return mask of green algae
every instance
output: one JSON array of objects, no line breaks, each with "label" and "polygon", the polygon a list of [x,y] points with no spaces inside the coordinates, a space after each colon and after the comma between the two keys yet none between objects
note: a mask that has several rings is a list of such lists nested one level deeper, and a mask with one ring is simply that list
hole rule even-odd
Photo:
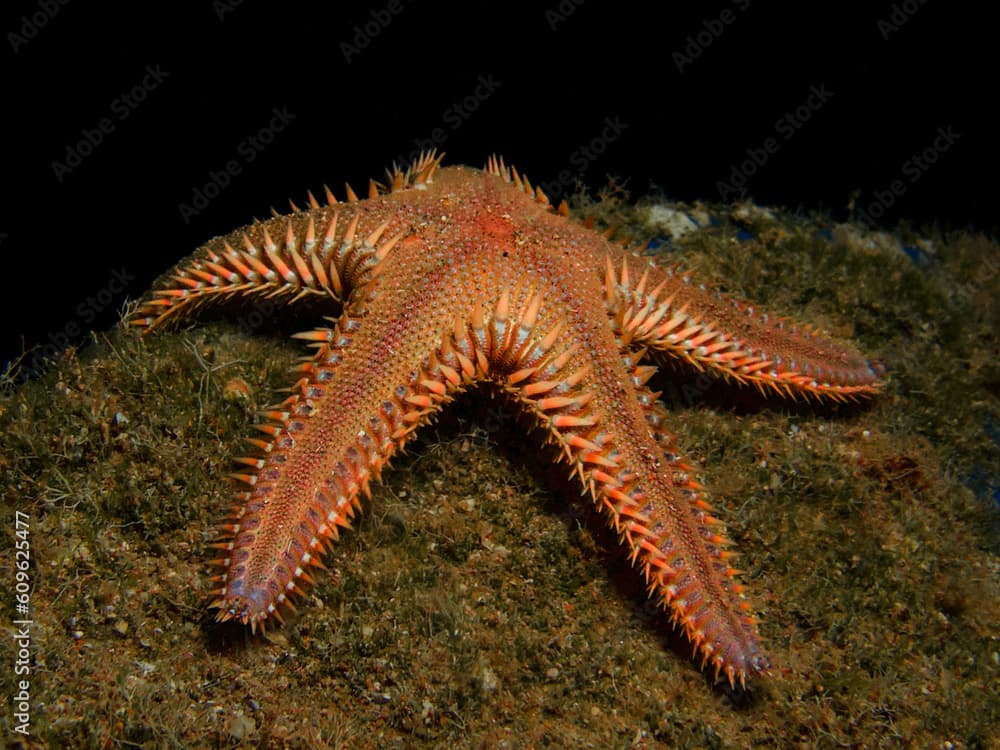
[{"label": "green algae", "polygon": [[[752,747],[996,747],[1000,729],[1000,523],[991,497],[1000,476],[1000,344],[1000,248],[972,234],[871,233],[858,227],[746,206],[687,206],[722,221],[690,232],[656,251],[693,269],[704,282],[853,340],[890,373],[886,391],[869,404],[833,406],[782,401],[668,368],[651,384],[664,393],[681,447],[697,464],[730,531],[775,669],[746,694],[715,687],[645,593],[609,531],[515,413],[482,391],[460,399],[388,469],[356,531],[343,534],[318,581],[285,627],[253,637],[237,626],[216,626],[205,608],[216,524],[232,503],[228,473],[257,410],[280,399],[301,346],[286,339],[295,322],[278,320],[253,330],[222,321],[142,339],[121,329],[98,335],[84,350],[61,357],[44,376],[0,394],[2,522],[11,535],[15,510],[30,516],[33,564],[32,736],[21,740],[4,713],[4,732],[25,747]],[[591,210],[637,237],[661,232],[649,223],[651,199],[634,207],[616,191]],[[13,639],[2,639],[0,656],[13,664]],[[14,695],[14,675],[7,670],[0,695]],[[12,598],[0,604],[6,624],[15,619]],[[3,556],[4,577],[13,581],[13,559]]]}]

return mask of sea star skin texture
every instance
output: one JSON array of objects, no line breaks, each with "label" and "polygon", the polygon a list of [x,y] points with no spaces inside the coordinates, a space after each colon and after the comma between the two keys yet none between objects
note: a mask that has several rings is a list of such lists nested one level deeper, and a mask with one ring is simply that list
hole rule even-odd
[{"label": "sea star skin texture", "polygon": [[650,589],[683,628],[703,659],[735,686],[770,667],[729,559],[725,534],[665,428],[669,413],[645,384],[657,368],[639,363],[649,351],[734,380],[787,394],[838,400],[875,394],[880,373],[860,355],[812,331],[754,311],[750,306],[703,289],[679,271],[661,268],[556,210],[523,177],[494,158],[483,171],[462,167],[443,168],[431,153],[404,171],[394,170],[385,189],[373,184],[363,201],[348,188],[348,202],[320,205],[310,194],[310,207],[215,238],[160,279],[131,322],[147,332],[184,318],[204,305],[223,300],[275,299],[290,304],[309,297],[328,300],[336,322],[300,335],[316,350],[299,368],[293,396],[265,412],[256,456],[238,459],[247,469],[235,477],[247,485],[218,545],[223,554],[214,602],[219,618],[260,626],[312,580],[309,570],[348,523],[386,462],[457,393],[482,381],[493,385],[534,417],[613,528]]}]

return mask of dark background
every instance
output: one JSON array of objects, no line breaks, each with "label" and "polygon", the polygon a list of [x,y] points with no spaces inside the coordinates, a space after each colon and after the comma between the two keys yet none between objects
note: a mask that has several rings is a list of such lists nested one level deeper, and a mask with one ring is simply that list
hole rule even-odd
[{"label": "dark background", "polygon": [[[704,3],[680,9],[601,2],[541,2],[520,10],[499,2],[439,5],[425,0],[317,5],[314,11],[246,0],[163,8],[141,4],[125,10],[73,0],[6,3],[1,12],[5,199],[0,210],[0,249],[5,267],[0,362],[40,344],[48,350],[114,323],[124,299],[141,296],[156,276],[214,235],[225,233],[328,183],[341,195],[347,179],[359,193],[390,164],[437,140],[450,162],[481,166],[490,153],[499,152],[543,186],[581,180],[596,189],[612,174],[625,178],[633,196],[658,189],[676,200],[734,200],[722,185],[747,172],[745,194],[760,203],[827,212],[846,220],[851,194],[874,225],[892,228],[899,222],[996,231],[997,182],[995,26],[941,0],[867,4],[860,10],[777,7],[759,2]],[[233,160],[240,169],[221,189],[205,186]],[[212,195],[196,212],[181,215],[198,191]],[[770,140],[772,148],[760,165],[745,161]],[[293,116],[268,134],[276,109]],[[912,158],[928,149],[935,162],[920,168]]]}]

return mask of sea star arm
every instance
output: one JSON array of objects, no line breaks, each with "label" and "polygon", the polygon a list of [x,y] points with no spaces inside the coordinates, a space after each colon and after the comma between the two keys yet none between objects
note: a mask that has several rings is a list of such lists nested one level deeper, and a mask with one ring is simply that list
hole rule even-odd
[{"label": "sea star arm", "polygon": [[238,297],[243,305],[254,300],[279,299],[287,305],[308,297],[320,297],[341,303],[352,289],[364,283],[383,256],[402,235],[397,235],[392,241],[379,243],[387,224],[382,225],[363,238],[357,232],[357,218],[344,224],[339,209],[331,208],[285,221],[285,231],[279,235],[280,243],[273,239],[272,232],[281,225],[275,220],[259,223],[226,237],[215,239],[166,275],[130,322],[148,331],[184,318],[204,307]]},{"label": "sea star arm", "polygon": [[759,645],[755,619],[750,614],[731,565],[724,528],[702,496],[702,488],[676,450],[674,438],[663,427],[667,411],[645,384],[655,368],[639,365],[639,353],[624,353],[622,363],[632,388],[628,398],[606,397],[604,408],[587,406],[602,399],[589,398],[604,390],[595,383],[588,368],[574,371],[570,348],[516,391],[516,395],[563,449],[574,471],[618,536],[632,563],[641,570],[651,595],[672,613],[672,621],[679,624],[702,657],[732,684],[745,684],[747,677],[767,671],[769,662]]},{"label": "sea star arm", "polygon": [[806,395],[833,400],[872,395],[880,388],[880,368],[851,349],[837,343],[819,331],[755,309],[751,304],[709,291],[693,282],[689,274],[675,269],[661,267],[620,250],[608,255],[605,274],[605,295],[608,308],[626,346],[646,346],[666,356],[731,379],[789,396]]},{"label": "sea star arm", "polygon": [[[267,421],[257,427],[270,439],[250,441],[259,449],[259,456],[238,459],[250,469],[235,477],[248,485],[224,530],[225,538],[214,546],[224,551],[215,602],[219,620],[236,619],[255,628],[271,617],[281,619],[281,609],[304,583],[312,583],[309,566],[322,567],[321,556],[360,507],[360,494],[369,495],[369,483],[420,426],[427,423],[455,391],[462,389],[474,378],[478,365],[457,352],[448,336],[417,367],[398,380],[390,376],[384,361],[370,356],[366,376],[381,370],[380,385],[361,387],[353,354],[355,338],[379,337],[366,326],[363,300],[349,306],[333,328],[319,328],[298,337],[312,341],[317,353],[300,368],[301,376],[292,397],[264,414]],[[385,350],[394,343],[381,338],[379,345]]]},{"label": "sea star arm", "polygon": [[[206,307],[236,298],[243,304],[257,300],[278,300],[287,306],[309,297],[342,303],[353,290],[371,279],[373,270],[404,233],[397,233],[391,238],[382,238],[389,221],[371,227],[366,235],[358,231],[360,200],[348,184],[346,203],[340,204],[330,190],[326,190],[327,205],[323,206],[309,193],[309,211],[296,211],[292,216],[259,222],[224,237],[215,238],[158,280],[151,293],[131,318],[130,323],[148,332],[188,317]],[[440,161],[440,156],[430,153],[424,155],[406,170],[394,168],[388,172],[388,185],[382,188],[390,194],[425,188]],[[372,182],[369,193],[378,195],[379,186]]]}]

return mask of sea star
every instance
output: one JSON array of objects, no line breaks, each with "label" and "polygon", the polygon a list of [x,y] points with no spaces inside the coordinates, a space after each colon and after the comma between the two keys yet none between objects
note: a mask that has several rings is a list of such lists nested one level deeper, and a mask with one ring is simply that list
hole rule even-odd
[{"label": "sea star", "polygon": [[317,350],[297,370],[300,376],[288,400],[264,412],[263,439],[251,440],[259,455],[238,459],[248,469],[234,476],[247,485],[217,547],[224,552],[213,603],[219,618],[260,626],[313,580],[309,573],[351,518],[388,460],[457,393],[476,383],[488,383],[533,415],[616,532],[650,589],[690,638],[701,657],[734,686],[769,668],[728,552],[723,530],[665,428],[669,412],[645,384],[657,368],[640,363],[647,351],[738,381],[787,394],[839,400],[873,394],[880,385],[876,369],[860,355],[820,335],[698,286],[683,272],[665,269],[570,218],[564,204],[553,210],[544,194],[501,160],[491,158],[483,171],[462,167],[440,168],[440,157],[427,153],[406,170],[392,169],[387,187],[371,183],[367,199],[360,201],[348,185],[346,203],[337,202],[328,189],[326,206],[309,196],[310,208],[254,224],[205,245],[161,279],[131,322],[149,332],[211,303],[232,299],[321,300],[340,313],[333,323],[299,335]]}]

